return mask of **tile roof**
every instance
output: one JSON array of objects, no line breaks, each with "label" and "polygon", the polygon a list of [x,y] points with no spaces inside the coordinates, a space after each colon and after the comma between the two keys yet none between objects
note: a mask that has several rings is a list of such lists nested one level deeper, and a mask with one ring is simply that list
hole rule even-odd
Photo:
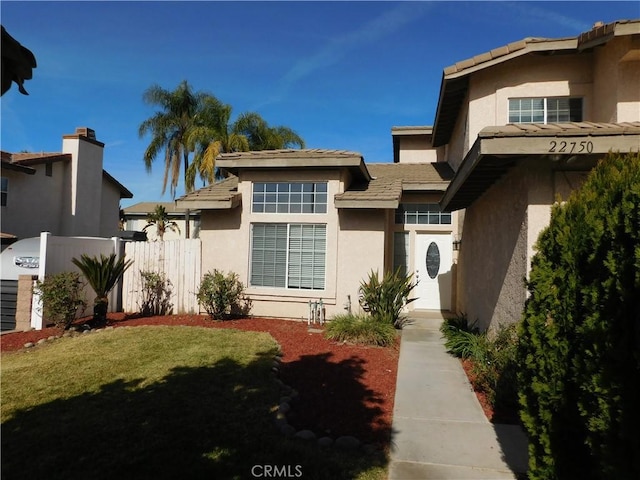
[{"label": "tile roof", "polygon": [[478,136],[481,138],[489,138],[515,136],[543,136],[582,135],[590,135],[594,136],[603,135],[615,135],[636,134],[640,133],[640,122],[625,122],[613,123],[591,122],[568,122],[566,123],[558,123],[540,124],[536,123],[514,124],[509,124],[502,126],[492,126],[483,128]]},{"label": "tile roof", "polygon": [[235,176],[231,176],[223,180],[202,188],[193,192],[187,194],[177,199],[177,208],[188,207],[188,203],[186,205],[181,202],[232,202],[239,194],[237,190],[238,184],[238,178]]},{"label": "tile roof", "polygon": [[71,154],[67,154],[58,152],[42,152],[36,153],[32,152],[12,153],[2,151],[2,161],[9,161],[14,164],[27,166],[40,164],[43,163],[55,161],[70,161],[72,158]]},{"label": "tile roof", "polygon": [[361,153],[344,150],[316,149],[279,149],[277,150],[268,150],[241,152],[225,153],[221,154],[216,158],[225,160],[230,159],[270,159],[283,157],[288,158],[302,158],[306,159],[315,158],[336,158],[345,157],[349,158],[362,157]]},{"label": "tile roof", "polygon": [[615,34],[617,29],[626,30],[621,34],[628,34],[627,29],[632,33],[640,33],[640,20],[619,20],[608,24],[596,23],[591,30],[582,33],[576,37],[552,38],[529,37],[492,50],[458,62],[444,69],[445,77],[461,73],[466,70],[496,61],[502,61],[504,57],[514,54],[523,54],[532,51],[551,51],[559,49],[563,50],[591,48],[597,42],[601,43],[606,41]]},{"label": "tile roof", "polygon": [[396,179],[401,180],[404,184],[411,183],[426,183],[447,182],[453,177],[453,172],[447,163],[442,162],[440,163],[420,163],[410,164],[396,163],[390,164],[377,163],[368,164],[367,166],[372,176],[377,178]]},{"label": "tile roof", "polygon": [[[380,202],[379,208],[396,208],[401,198],[403,190],[407,191],[444,191],[453,175],[451,168],[446,163],[401,164],[397,163],[385,164],[368,164],[367,167],[373,178],[367,183],[360,183],[353,185],[344,193],[336,195],[336,203],[338,207],[348,204],[353,207],[365,208],[369,203],[372,207],[376,206],[371,202]],[[386,207],[380,204],[387,203]]]}]

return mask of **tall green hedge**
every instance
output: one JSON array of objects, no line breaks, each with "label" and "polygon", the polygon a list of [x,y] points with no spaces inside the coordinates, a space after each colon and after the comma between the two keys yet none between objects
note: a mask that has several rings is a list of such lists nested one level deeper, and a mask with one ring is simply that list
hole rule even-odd
[{"label": "tall green hedge", "polygon": [[617,479],[640,478],[640,154],[610,154],[595,167],[582,187],[571,195],[567,202],[553,207],[550,225],[540,234],[528,284],[529,296],[519,334],[518,362],[520,367],[518,378],[522,420],[529,437],[530,479]]}]

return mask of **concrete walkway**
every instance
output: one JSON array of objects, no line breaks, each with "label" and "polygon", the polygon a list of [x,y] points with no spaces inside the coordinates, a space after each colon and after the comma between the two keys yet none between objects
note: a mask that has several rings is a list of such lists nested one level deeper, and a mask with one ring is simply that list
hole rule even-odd
[{"label": "concrete walkway", "polygon": [[441,312],[422,312],[411,316],[411,323],[403,329],[400,353],[392,430],[391,461],[388,480],[515,479],[517,474],[527,470],[527,440],[520,426],[504,425],[493,425],[487,420],[458,359],[447,353],[439,327],[443,320]]}]

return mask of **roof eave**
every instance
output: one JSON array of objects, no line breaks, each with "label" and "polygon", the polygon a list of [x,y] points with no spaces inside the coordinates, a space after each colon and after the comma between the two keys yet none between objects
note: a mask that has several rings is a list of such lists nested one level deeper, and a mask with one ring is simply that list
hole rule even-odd
[{"label": "roof eave", "polygon": [[273,170],[284,169],[339,169],[346,168],[357,178],[367,181],[371,180],[371,176],[361,155],[355,155],[343,158],[335,157],[313,157],[315,156],[290,158],[285,157],[271,158],[218,158],[215,165],[223,171],[238,176],[240,170],[258,170],[269,169]]},{"label": "roof eave", "polygon": [[120,198],[124,198],[128,199],[133,198],[134,194],[130,191],[123,185],[105,170],[103,170],[103,175],[117,187],[120,192]]},{"label": "roof eave", "polygon": [[393,199],[341,199],[335,198],[335,205],[337,209],[397,209],[399,205],[399,199]]},{"label": "roof eave", "polygon": [[[518,135],[500,131],[496,126],[483,129],[462,162],[440,202],[440,206],[443,211],[452,211],[467,208],[495,182],[521,159],[535,156],[555,162],[563,161],[569,163],[581,157],[592,158],[606,154],[610,151],[631,152],[640,151],[640,126],[620,124],[617,128],[604,126],[602,130],[583,128],[577,128],[560,131],[548,129],[534,132],[522,132]],[[611,137],[617,137],[612,142]]]},{"label": "roof eave", "polygon": [[241,193],[238,193],[227,198],[219,199],[196,198],[192,200],[186,199],[180,199],[176,200],[177,207],[185,209],[194,210],[227,210],[236,208],[241,205]]}]

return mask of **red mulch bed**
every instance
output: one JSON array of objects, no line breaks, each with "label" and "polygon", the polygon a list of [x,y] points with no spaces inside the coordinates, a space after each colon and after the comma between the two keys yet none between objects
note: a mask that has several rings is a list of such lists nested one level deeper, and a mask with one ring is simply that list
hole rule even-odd
[{"label": "red mulch bed", "polygon": [[516,425],[520,423],[519,415],[517,411],[499,409],[495,409],[489,401],[485,392],[476,388],[474,380],[475,376],[473,372],[473,362],[468,359],[461,359],[462,366],[472,386],[474,386],[474,391],[479,402],[488,420],[493,423],[498,424],[509,424]]},{"label": "red mulch bed", "polygon": [[[261,331],[270,333],[281,346],[283,357],[279,375],[283,382],[296,390],[299,394],[292,404],[292,410],[286,415],[290,424],[299,429],[310,429],[320,436],[326,435],[335,438],[342,435],[352,435],[364,442],[383,447],[389,446],[399,351],[399,343],[390,348],[370,347],[342,344],[327,340],[322,333],[310,332],[305,322],[270,319],[244,319],[220,322],[210,320],[207,316],[193,315],[178,315],[138,318],[121,314],[109,314],[108,325],[113,327],[145,325],[183,325],[216,328],[231,328],[248,331]],[[47,328],[40,331],[17,332],[1,335],[0,340],[1,352],[20,350],[28,342],[36,343],[40,339],[61,334],[58,328]]]}]

